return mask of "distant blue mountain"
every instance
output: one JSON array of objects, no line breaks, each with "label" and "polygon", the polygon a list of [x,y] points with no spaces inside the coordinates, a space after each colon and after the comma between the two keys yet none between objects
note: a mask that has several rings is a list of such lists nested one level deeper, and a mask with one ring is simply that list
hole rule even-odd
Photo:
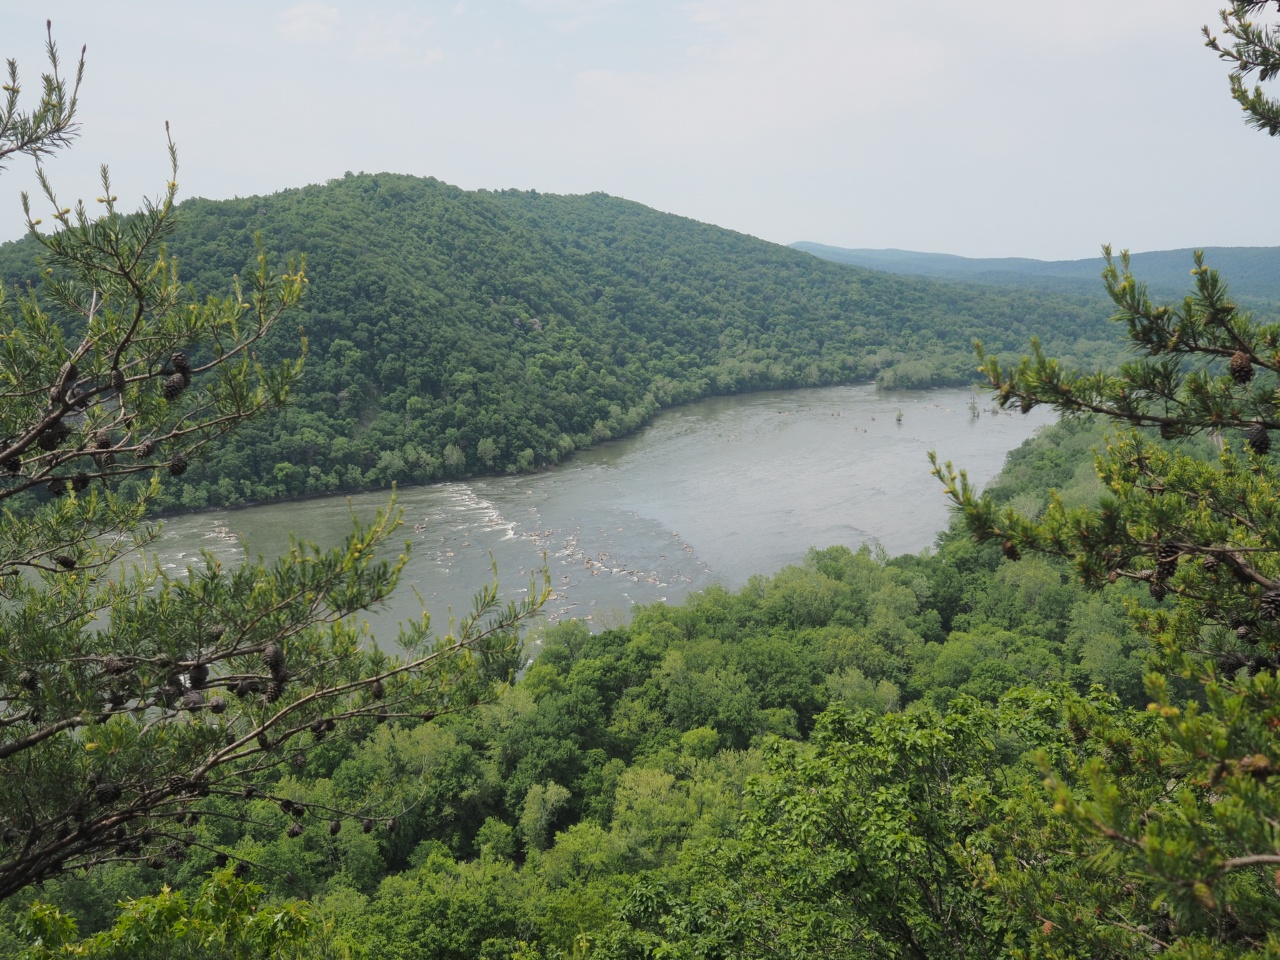
[{"label": "distant blue mountain", "polygon": [[[1003,286],[1077,292],[1101,292],[1100,276],[1105,263],[1101,257],[1077,260],[1047,261],[1024,258],[969,258],[960,256],[889,249],[849,249],[808,242],[796,242],[791,247],[828,260],[892,273]],[[1219,271],[1233,293],[1241,302],[1280,302],[1280,247],[1205,247],[1205,263]],[[1147,283],[1154,296],[1180,297],[1190,289],[1190,271],[1194,263],[1192,248],[1132,254],[1132,268],[1136,279]]]}]

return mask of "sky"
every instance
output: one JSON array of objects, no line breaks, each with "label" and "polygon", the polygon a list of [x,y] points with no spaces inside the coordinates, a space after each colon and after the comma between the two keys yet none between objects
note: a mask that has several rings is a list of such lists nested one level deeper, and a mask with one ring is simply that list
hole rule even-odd
[{"label": "sky", "polygon": [[[180,197],[222,198],[266,194],[364,171],[432,176],[467,189],[517,188],[571,194],[599,191],[780,243],[804,240],[841,246],[1060,259],[1096,256],[1102,243],[1136,251],[1219,245],[1280,245],[1280,192],[1267,187],[1280,161],[1280,142],[1247,128],[1228,92],[1226,69],[1203,44],[1200,27],[1215,24],[1221,0],[1079,0],[1057,4],[1007,0],[477,0],[414,3],[409,0],[221,0],[205,3],[141,0],[20,0],[0,7],[0,56],[17,59],[24,89],[38,90],[47,18],[69,71],[82,44],[87,46],[78,141],[45,167],[63,205],[100,195],[99,166],[106,163],[122,207],[160,194],[169,178],[165,121],[178,148]],[[21,191],[37,192],[32,163],[18,157],[0,175],[0,241],[22,235]],[[37,217],[48,205],[32,195]]]}]

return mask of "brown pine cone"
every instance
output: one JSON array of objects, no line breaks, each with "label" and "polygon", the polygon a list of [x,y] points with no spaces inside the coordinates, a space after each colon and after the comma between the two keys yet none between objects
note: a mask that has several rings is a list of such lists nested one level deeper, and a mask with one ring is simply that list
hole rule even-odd
[{"label": "brown pine cone", "polygon": [[1238,384],[1246,384],[1254,377],[1254,370],[1249,355],[1243,351],[1236,351],[1229,360],[1229,371],[1231,376]]}]

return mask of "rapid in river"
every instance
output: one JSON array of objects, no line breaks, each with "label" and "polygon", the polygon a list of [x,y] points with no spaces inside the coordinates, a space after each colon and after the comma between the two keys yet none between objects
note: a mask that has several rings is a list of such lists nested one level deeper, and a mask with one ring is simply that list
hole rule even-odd
[{"label": "rapid in river", "polygon": [[[545,559],[553,594],[543,613],[548,620],[580,617],[598,628],[625,622],[631,605],[679,600],[715,582],[736,589],[755,573],[771,573],[802,560],[810,546],[879,544],[892,555],[927,548],[947,522],[947,502],[929,470],[927,451],[953,461],[981,485],[998,473],[1006,454],[1055,416],[1040,407],[1027,416],[994,412],[989,398],[964,390],[889,392],[862,385],[715,398],[665,412],[637,434],[580,452],[558,468],[531,475],[478,479],[399,490],[397,501],[405,522],[394,544],[412,543],[402,584],[388,606],[367,616],[378,637],[395,637],[394,624],[428,609],[438,630],[469,609],[475,589],[492,580],[495,561],[503,598],[515,599],[529,590]],[[229,563],[248,555],[272,558],[288,546],[290,534],[325,545],[337,544],[351,528],[352,515],[368,516],[389,502],[389,490],[172,518],[152,548],[169,572],[179,572],[205,549]]]}]

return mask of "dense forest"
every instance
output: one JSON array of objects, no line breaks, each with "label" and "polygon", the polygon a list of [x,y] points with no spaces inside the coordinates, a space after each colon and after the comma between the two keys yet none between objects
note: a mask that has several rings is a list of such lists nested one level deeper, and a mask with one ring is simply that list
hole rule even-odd
[{"label": "dense forest", "polygon": [[[275,331],[258,349],[265,361],[297,354],[306,335],[306,371],[289,408],[246,425],[159,499],[164,508],[197,508],[506,471],[525,471],[556,463],[575,449],[633,430],[662,408],[706,395],[877,379],[882,385],[912,388],[973,382],[972,340],[1012,356],[1035,334],[1058,356],[1086,365],[1114,359],[1114,336],[1096,292],[1075,296],[977,288],[850,269],[796,251],[604,195],[556,196],[527,192],[466,192],[432,179],[380,174],[354,176],[269,196],[225,201],[190,200],[180,207],[169,247],[198,293],[224,295],[231,275],[246,276],[255,256],[254,235],[281,258],[306,256],[310,283],[295,325]],[[18,284],[35,278],[37,246],[29,239],[0,248],[0,276]]]},{"label": "dense forest", "polygon": [[[922,766],[896,785],[892,779],[915,762],[910,744],[946,729],[945,747],[966,772],[1007,797],[1040,781],[1031,754],[1048,744],[1071,741],[1057,717],[1064,702],[1108,716],[1142,703],[1143,643],[1124,613],[1127,604],[1144,602],[1141,590],[1089,593],[1062,563],[1040,559],[1009,562],[996,545],[978,546],[958,527],[941,535],[937,550],[891,558],[865,547],[814,549],[803,565],[756,578],[737,593],[715,587],[678,606],[640,608],[629,625],[594,635],[575,621],[535,633],[528,670],[495,703],[453,716],[350,727],[263,786],[260,799],[211,801],[178,856],[152,865],[101,867],[85,877],[48,882],[35,896],[76,916],[83,934],[103,928],[118,917],[117,901],[171,887],[192,890],[229,854],[247,864],[270,901],[307,897],[329,917],[324,936],[362,958],[641,956],[704,912],[698,933],[718,944],[716,956],[751,955],[726,904],[778,884],[757,923],[793,926],[823,898],[798,888],[813,879],[812,864],[766,865],[782,852],[787,793],[808,791],[795,758],[839,749],[840,732],[850,724],[884,733],[899,760],[850,765],[841,776],[869,778],[881,787],[938,789]],[[1014,452],[993,491],[999,501],[1037,512],[1054,486],[1070,501],[1097,495],[1087,453],[1103,440],[1102,429],[1080,421],[1061,424]],[[373,786],[402,809],[395,832],[363,830],[358,820],[329,821],[324,813]],[[971,892],[971,880],[949,875],[944,895],[961,900],[951,923],[965,938],[982,937],[979,913],[998,914],[997,896]],[[1007,825],[985,814],[963,827],[994,842]],[[940,819],[960,815],[943,795],[914,797]],[[8,947],[16,953],[21,902],[9,902]],[[899,856],[925,870],[922,853],[886,854],[883,871],[900,870]],[[950,842],[940,821],[930,842]]]}]

